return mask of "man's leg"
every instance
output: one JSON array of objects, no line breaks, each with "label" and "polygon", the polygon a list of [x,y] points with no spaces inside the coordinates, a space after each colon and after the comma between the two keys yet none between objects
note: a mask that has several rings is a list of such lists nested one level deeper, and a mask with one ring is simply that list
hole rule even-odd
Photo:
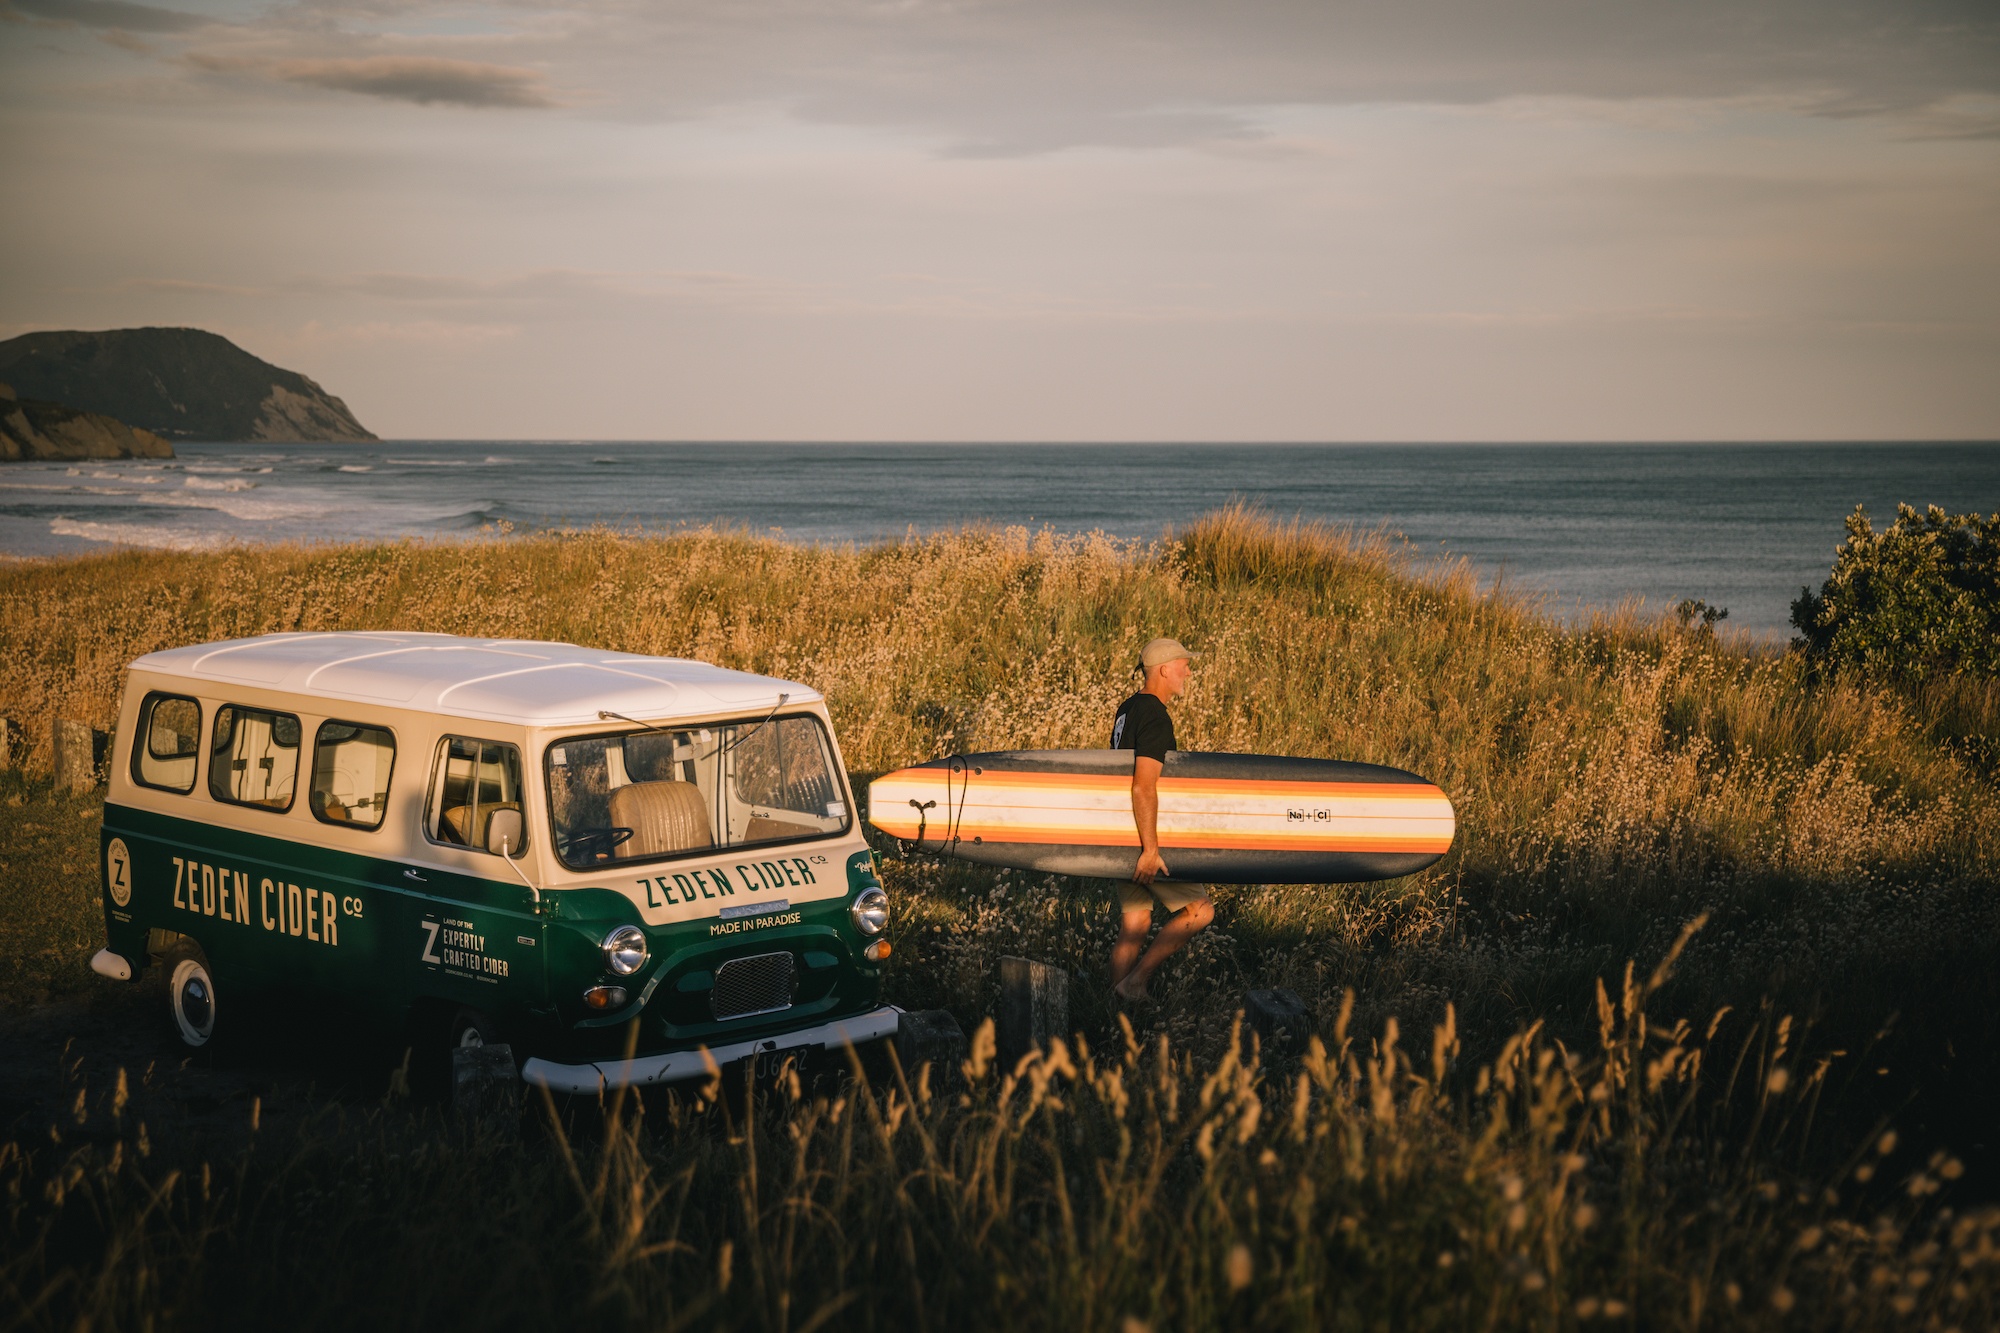
[{"label": "man's leg", "polygon": [[1174,913],[1163,927],[1143,957],[1127,974],[1114,983],[1114,990],[1127,999],[1143,998],[1148,979],[1165,960],[1184,945],[1195,934],[1212,922],[1214,911],[1211,901],[1204,897]]},{"label": "man's leg", "polygon": [[1111,980],[1114,988],[1132,971],[1140,956],[1152,924],[1152,905],[1150,897],[1142,908],[1127,904],[1121,906],[1120,935],[1111,954]]}]

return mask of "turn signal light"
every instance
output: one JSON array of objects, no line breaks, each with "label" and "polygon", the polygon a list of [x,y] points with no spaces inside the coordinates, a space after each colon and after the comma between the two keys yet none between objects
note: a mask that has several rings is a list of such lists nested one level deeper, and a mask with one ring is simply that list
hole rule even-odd
[{"label": "turn signal light", "polygon": [[888,957],[892,951],[890,942],[886,940],[876,940],[866,946],[863,950],[863,956],[870,961],[880,961]]},{"label": "turn signal light", "polygon": [[626,989],[622,987],[601,985],[590,988],[584,992],[583,997],[586,1006],[596,1010],[605,1010],[619,1008],[625,1005],[627,998]]}]

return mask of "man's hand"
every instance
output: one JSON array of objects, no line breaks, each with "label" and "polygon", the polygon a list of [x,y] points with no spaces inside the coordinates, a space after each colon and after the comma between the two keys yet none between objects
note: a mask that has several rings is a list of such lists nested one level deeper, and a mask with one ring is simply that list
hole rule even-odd
[{"label": "man's hand", "polygon": [[1141,849],[1132,880],[1149,888],[1157,875],[1171,873],[1161,856],[1157,829],[1158,797],[1157,785],[1163,766],[1160,761],[1139,755],[1135,760],[1132,788],[1132,804],[1135,822],[1140,839]]}]

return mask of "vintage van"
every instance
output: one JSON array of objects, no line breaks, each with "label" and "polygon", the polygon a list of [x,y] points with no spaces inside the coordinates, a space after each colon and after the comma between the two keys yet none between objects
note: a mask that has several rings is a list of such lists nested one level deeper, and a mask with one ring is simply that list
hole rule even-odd
[{"label": "vintage van", "polygon": [[891,913],[860,825],[822,696],[807,686],[698,663],[548,643],[391,632],[278,634],[151,653],[129,666],[101,838],[107,944],[91,965],[109,979],[134,980],[153,963],[165,969],[173,1026],[188,1047],[203,1047],[266,997],[287,997],[315,1012],[412,1023],[454,1045],[512,1044],[525,1079],[572,1094],[695,1078],[732,1061],[861,1045],[895,1035],[901,1011],[879,1001]]}]

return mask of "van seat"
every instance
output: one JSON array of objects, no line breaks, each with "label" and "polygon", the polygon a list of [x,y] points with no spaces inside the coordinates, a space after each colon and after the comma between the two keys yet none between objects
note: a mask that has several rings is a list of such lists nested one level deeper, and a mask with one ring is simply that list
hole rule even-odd
[{"label": "van seat", "polygon": [[479,826],[476,830],[470,829],[472,808],[464,805],[449,808],[443,814],[439,831],[442,840],[483,849],[491,815],[495,810],[520,808],[519,802],[503,802],[479,807]]},{"label": "van seat", "polygon": [[611,791],[609,802],[609,820],[612,826],[632,828],[633,836],[614,850],[613,856],[620,859],[712,847],[714,840],[706,801],[695,784],[669,780],[634,782]]}]

